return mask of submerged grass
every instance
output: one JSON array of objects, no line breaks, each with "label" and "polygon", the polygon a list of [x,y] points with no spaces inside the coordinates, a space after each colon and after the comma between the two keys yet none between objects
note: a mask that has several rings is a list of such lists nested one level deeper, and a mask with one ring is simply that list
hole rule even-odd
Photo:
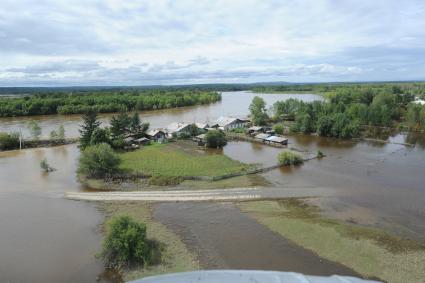
[{"label": "submerged grass", "polygon": [[324,258],[341,263],[370,278],[376,277],[389,282],[399,283],[404,282],[424,282],[425,274],[425,244],[404,239],[388,234],[382,230],[357,226],[326,218],[320,217],[318,208],[305,204],[301,199],[287,199],[279,201],[258,201],[239,203],[241,210],[254,216],[258,221],[284,237],[304,247],[313,251]]},{"label": "submerged grass", "polygon": [[179,237],[173,232],[152,217],[150,204],[138,202],[105,202],[100,205],[100,209],[106,212],[107,216],[105,223],[112,217],[124,215],[131,216],[134,220],[145,223],[147,227],[147,238],[159,242],[162,248],[161,253],[161,258],[158,264],[145,267],[141,266],[122,270],[122,273],[124,281],[133,280],[148,276],[163,274],[196,270],[200,269],[199,264],[195,258],[189,251]]},{"label": "submerged grass", "polygon": [[251,168],[252,166],[233,160],[226,156],[221,154],[207,155],[197,155],[191,154],[172,146],[165,144],[154,144],[132,152],[127,152],[120,155],[122,159],[121,168],[132,172],[161,176],[217,176],[227,174],[242,172]]}]

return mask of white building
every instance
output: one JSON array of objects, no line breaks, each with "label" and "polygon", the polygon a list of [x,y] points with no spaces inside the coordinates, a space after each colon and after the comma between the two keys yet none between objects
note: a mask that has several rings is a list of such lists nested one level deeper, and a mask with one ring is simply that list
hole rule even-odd
[{"label": "white building", "polygon": [[220,117],[211,127],[220,129],[226,131],[231,130],[237,128],[245,127],[247,123],[246,120],[238,119],[240,118],[228,117]]}]

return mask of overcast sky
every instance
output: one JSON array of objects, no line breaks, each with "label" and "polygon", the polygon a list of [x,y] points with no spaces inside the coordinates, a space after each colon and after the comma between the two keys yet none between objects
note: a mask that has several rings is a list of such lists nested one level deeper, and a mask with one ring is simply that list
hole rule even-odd
[{"label": "overcast sky", "polygon": [[176,1],[108,0],[93,1],[81,0],[0,0],[0,86],[124,85],[178,84],[195,83],[280,81],[297,82],[395,80],[425,80],[425,1],[377,0],[275,0],[222,0],[180,0]]}]

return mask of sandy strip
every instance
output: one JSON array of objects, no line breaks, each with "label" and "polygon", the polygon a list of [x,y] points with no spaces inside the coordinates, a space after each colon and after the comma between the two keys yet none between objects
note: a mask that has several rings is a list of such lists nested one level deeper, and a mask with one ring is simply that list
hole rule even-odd
[{"label": "sandy strip", "polygon": [[256,199],[263,197],[258,193],[258,189],[254,188],[243,188],[239,189],[228,189],[206,190],[184,190],[162,191],[148,191],[126,192],[95,192],[91,193],[77,192],[69,192],[65,193],[65,197],[69,199],[78,200],[103,201],[128,201],[132,200],[145,201],[209,201],[237,200]]}]

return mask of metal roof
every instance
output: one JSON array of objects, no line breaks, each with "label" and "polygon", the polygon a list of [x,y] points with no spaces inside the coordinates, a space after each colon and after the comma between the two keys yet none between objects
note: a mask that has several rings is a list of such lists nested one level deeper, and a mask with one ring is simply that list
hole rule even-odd
[{"label": "metal roof", "polygon": [[273,142],[281,143],[288,140],[288,139],[284,137],[275,136],[271,136],[265,139],[265,140]]}]

